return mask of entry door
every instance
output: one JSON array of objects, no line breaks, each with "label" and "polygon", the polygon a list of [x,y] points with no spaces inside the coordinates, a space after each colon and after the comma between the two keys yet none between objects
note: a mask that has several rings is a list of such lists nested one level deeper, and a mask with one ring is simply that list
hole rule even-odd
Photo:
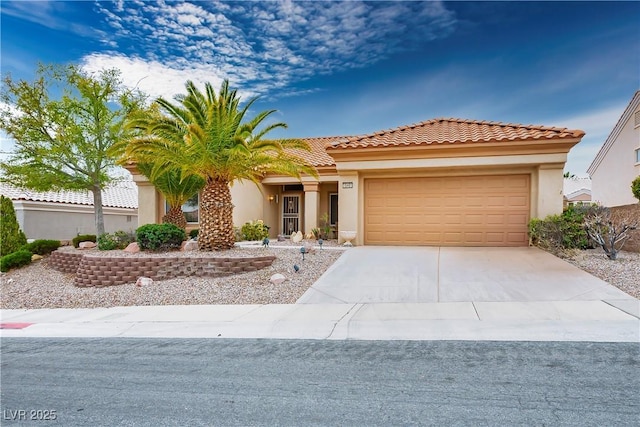
[{"label": "entry door", "polygon": [[300,195],[283,195],[282,212],[282,231],[284,235],[289,235],[300,230]]}]

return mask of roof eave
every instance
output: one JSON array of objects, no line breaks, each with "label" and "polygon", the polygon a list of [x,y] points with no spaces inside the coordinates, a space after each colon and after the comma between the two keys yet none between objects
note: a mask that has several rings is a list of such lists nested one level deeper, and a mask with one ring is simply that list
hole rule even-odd
[{"label": "roof eave", "polygon": [[593,161],[587,169],[587,172],[590,176],[594,174],[617,138],[635,110],[640,104],[640,90],[637,90],[616,124],[596,155]]}]

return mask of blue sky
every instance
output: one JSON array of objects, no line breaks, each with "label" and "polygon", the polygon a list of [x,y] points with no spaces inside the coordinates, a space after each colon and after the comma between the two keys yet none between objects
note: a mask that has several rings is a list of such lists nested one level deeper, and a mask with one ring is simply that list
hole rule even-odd
[{"label": "blue sky", "polygon": [[[77,63],[89,70],[119,67],[126,84],[139,87],[151,96],[170,97],[183,91],[186,79],[212,82],[216,87],[227,77],[244,97],[261,96],[254,110],[278,109],[276,118],[288,124],[289,129],[274,136],[300,137],[362,134],[439,117],[450,117],[577,128],[588,132],[583,141],[571,151],[566,170],[582,175],[640,85],[640,2],[290,2],[56,1],[1,1],[1,72],[17,78],[32,79],[37,63]],[[10,149],[10,141],[2,140],[2,151]]]}]

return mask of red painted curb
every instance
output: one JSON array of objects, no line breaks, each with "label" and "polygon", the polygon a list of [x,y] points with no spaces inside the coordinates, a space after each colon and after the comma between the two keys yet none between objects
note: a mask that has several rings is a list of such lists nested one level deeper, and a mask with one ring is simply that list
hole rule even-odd
[{"label": "red painted curb", "polygon": [[0,323],[0,329],[23,329],[27,327],[32,325],[34,323]]}]

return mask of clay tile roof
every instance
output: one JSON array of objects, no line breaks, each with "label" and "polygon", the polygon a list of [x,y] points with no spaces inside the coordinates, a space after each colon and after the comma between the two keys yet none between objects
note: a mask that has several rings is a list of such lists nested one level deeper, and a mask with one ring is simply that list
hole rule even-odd
[{"label": "clay tile roof", "polygon": [[484,121],[479,121],[450,118],[438,118],[422,122],[361,136],[349,137],[345,140],[327,147],[327,150],[376,147],[442,144],[452,144],[512,141],[530,141],[556,139],[570,139],[584,136],[584,132],[580,130],[571,130],[563,128]]},{"label": "clay tile roof", "polygon": [[331,145],[337,141],[348,142],[348,137],[337,136],[339,137],[322,137],[300,138],[305,141],[310,145],[311,151],[295,149],[288,150],[288,152],[304,159],[309,162],[313,166],[317,167],[328,166],[334,166],[335,162],[333,158],[329,156],[326,150],[327,146]]},{"label": "clay tile roof", "polygon": [[[0,194],[13,200],[39,201],[46,202],[85,205],[93,206],[93,197],[90,192],[76,191],[57,191],[39,192],[31,190],[18,188],[4,182],[0,182]],[[129,208],[134,209],[138,208],[137,187],[133,181],[118,182],[103,190],[103,206],[107,207],[124,208]]]}]

